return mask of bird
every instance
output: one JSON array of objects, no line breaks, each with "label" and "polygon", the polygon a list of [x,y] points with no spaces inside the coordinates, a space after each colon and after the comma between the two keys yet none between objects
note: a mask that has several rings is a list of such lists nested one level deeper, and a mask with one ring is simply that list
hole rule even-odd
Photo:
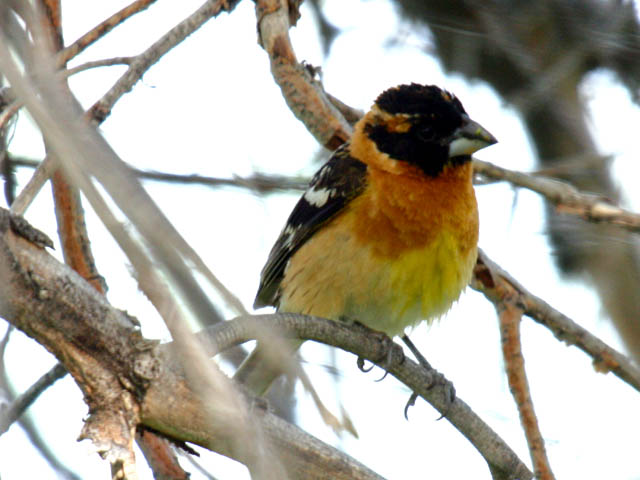
[{"label": "bird", "polygon": [[[412,83],[389,88],[378,96],[370,109],[355,125],[351,138],[334,152],[312,178],[307,189],[295,206],[274,245],[262,270],[254,308],[273,306],[277,311],[317,316],[337,321],[356,322],[392,337],[423,321],[431,322],[446,313],[469,283],[476,260],[479,229],[478,209],[473,186],[472,154],[497,142],[496,138],[478,123],[471,119],[456,96],[438,86]],[[235,377],[257,395],[262,395],[280,372],[276,366],[265,366],[265,352],[258,346],[239,368]],[[303,341],[289,341],[292,353]]]}]

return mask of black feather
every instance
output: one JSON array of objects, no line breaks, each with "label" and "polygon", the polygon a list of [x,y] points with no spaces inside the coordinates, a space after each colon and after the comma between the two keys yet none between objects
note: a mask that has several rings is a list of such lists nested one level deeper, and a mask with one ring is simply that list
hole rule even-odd
[{"label": "black feather", "polygon": [[461,102],[453,95],[435,86],[413,85],[403,85],[386,90],[376,99],[376,105],[382,110],[393,115],[404,115],[411,128],[404,132],[390,131],[386,122],[366,124],[364,131],[380,151],[387,154],[394,159],[404,161],[417,166],[427,175],[435,177],[442,171],[447,164],[458,163],[470,160],[470,156],[450,159],[448,154],[451,137],[457,129],[463,125],[466,114]]},{"label": "black feather", "polygon": [[304,195],[297,203],[288,220],[285,227],[278,238],[262,271],[260,284],[254,304],[254,308],[272,305],[277,307],[279,300],[279,289],[287,264],[296,251],[323,225],[337,216],[351,200],[360,194],[365,187],[367,165],[351,157],[345,144],[336,151],[329,160],[313,177],[307,191],[312,190],[330,189],[331,193],[326,202],[319,206],[315,206],[307,201]]}]

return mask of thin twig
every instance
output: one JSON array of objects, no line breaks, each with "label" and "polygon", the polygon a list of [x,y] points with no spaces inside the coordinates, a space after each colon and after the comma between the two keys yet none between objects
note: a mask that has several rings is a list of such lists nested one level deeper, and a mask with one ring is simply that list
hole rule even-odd
[{"label": "thin twig", "polygon": [[16,398],[6,410],[4,410],[0,416],[0,436],[9,429],[9,428],[39,396],[49,387],[58,380],[66,375],[68,371],[59,363],[46,373],[22,394]]},{"label": "thin twig", "polygon": [[302,177],[292,177],[281,175],[270,175],[259,173],[255,173],[248,177],[235,176],[231,179],[204,176],[194,174],[184,175],[162,172],[133,169],[132,170],[140,179],[177,183],[192,184],[196,184],[214,187],[223,187],[227,186],[231,187],[244,188],[260,193],[268,193],[276,191],[289,190],[298,190],[303,191],[308,187],[309,179]]},{"label": "thin twig", "polygon": [[9,105],[5,106],[0,115],[0,129],[4,128],[11,119],[20,109],[23,106],[22,103],[14,99]]},{"label": "thin twig", "polygon": [[520,418],[528,444],[536,479],[543,480],[554,480],[554,476],[549,463],[543,438],[540,431],[532,400],[524,366],[524,358],[522,353],[520,333],[520,324],[523,311],[510,300],[497,306],[499,315],[502,346],[509,386],[519,412]]},{"label": "thin twig", "polygon": [[[72,44],[59,52],[57,56],[57,65],[62,66],[96,41],[108,33],[115,27],[123,22],[135,14],[145,9],[157,0],[137,0],[105,20],[78,39]],[[0,129],[23,107],[22,102],[15,100],[5,107],[0,115]],[[66,73],[67,76],[77,72]],[[75,67],[70,70],[75,70],[81,67]],[[85,68],[93,68],[84,64]]]},{"label": "thin twig", "polygon": [[9,156],[9,162],[16,167],[20,167],[29,168],[35,169],[39,167],[42,162],[38,160],[33,159],[14,155]]},{"label": "thin twig", "polygon": [[610,203],[607,199],[599,195],[589,194],[581,192],[570,184],[554,179],[505,169],[490,163],[474,159],[474,168],[475,172],[493,179],[507,181],[516,186],[526,188],[539,193],[556,206],[559,212],[580,216],[586,220],[593,222],[602,222],[612,224],[633,232],[640,232],[640,215],[623,209]]},{"label": "thin twig", "polygon": [[128,69],[99,101],[90,108],[88,113],[94,122],[101,123],[107,118],[116,102],[126,93],[130,91],[148,69],[156,63],[160,58],[208,21],[225,10],[231,12],[240,0],[226,1],[208,0],[197,10],[170,30],[142,53],[132,58]]},{"label": "thin twig", "polygon": [[[308,186],[309,178],[297,176],[274,175],[259,173],[255,173],[247,177],[236,176],[229,178],[212,177],[195,174],[179,174],[149,170],[143,170],[130,167],[133,174],[140,179],[171,183],[201,185],[211,187],[229,187],[244,188],[262,194],[287,190],[293,190],[304,191]],[[22,157],[11,156],[8,161],[15,166],[29,168],[38,168],[42,162]]]},{"label": "thin twig", "polygon": [[63,50],[59,52],[57,60],[58,65],[65,65],[69,60],[77,55],[93,43],[107,34],[115,27],[119,25],[136,14],[144,10],[157,0],[136,0],[128,6],[124,8],[105,20],[85,34]]},{"label": "thin twig", "polygon": [[11,206],[11,212],[18,215],[23,215],[52,174],[56,170],[56,166],[50,156],[47,156],[39,165],[34,173],[25,186],[20,192]]},{"label": "thin twig", "polygon": [[340,435],[344,432],[350,433],[353,437],[358,438],[358,433],[353,422],[350,417],[342,407],[341,419],[335,416],[324,404],[321,398],[309,377],[299,363],[295,361],[295,366],[296,374],[304,388],[311,397],[313,402],[325,424],[331,428],[336,435]]},{"label": "thin twig", "polygon": [[[16,419],[19,425],[28,437],[29,441],[51,467],[58,473],[60,477],[70,480],[81,480],[78,476],[58,459],[57,455],[51,451],[49,443],[44,440],[34,421],[26,414]],[[0,342],[0,391],[5,389],[8,402],[13,402],[16,396],[10,386],[6,369],[6,362],[4,362],[4,355],[11,331],[16,327],[10,324],[5,335]],[[4,418],[4,411],[0,407],[0,419]],[[8,404],[1,407],[9,408]]]},{"label": "thin twig", "polygon": [[627,357],[617,351],[561,313],[554,309],[541,299],[532,294],[521,285],[517,281],[480,251],[471,286],[474,289],[484,294],[487,299],[496,305],[508,298],[517,298],[517,304],[527,316],[550,329],[557,338],[570,345],[575,345],[590,356],[597,371],[605,373],[610,371],[640,392],[640,369],[633,364]]},{"label": "thin twig", "polygon": [[120,56],[122,57],[115,57],[106,59],[91,61],[82,64],[71,68],[66,69],[61,72],[65,77],[69,77],[76,74],[90,69],[118,65],[130,65],[132,61],[133,57]]}]

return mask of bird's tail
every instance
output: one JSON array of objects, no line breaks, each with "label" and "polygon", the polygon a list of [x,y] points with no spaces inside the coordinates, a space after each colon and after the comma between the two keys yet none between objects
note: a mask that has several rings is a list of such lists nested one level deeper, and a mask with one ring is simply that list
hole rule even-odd
[{"label": "bird's tail", "polygon": [[302,344],[304,340],[291,339],[276,342],[277,345],[272,344],[264,345],[260,342],[257,346],[242,363],[234,375],[234,380],[242,384],[252,393],[257,396],[263,396],[277,377],[284,373],[293,371],[295,373],[299,366],[294,354]]}]

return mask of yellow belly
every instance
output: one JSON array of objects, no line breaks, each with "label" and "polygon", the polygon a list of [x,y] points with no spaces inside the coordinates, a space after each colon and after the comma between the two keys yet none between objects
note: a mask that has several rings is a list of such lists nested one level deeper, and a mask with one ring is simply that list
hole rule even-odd
[{"label": "yellow belly", "polygon": [[[280,311],[303,313],[338,320],[356,321],[392,336],[401,334],[406,327],[415,325],[423,320],[433,320],[447,311],[469,282],[476,259],[476,248],[463,252],[454,236],[444,232],[423,248],[404,252],[394,259],[382,258],[373,254],[372,249],[359,244],[355,238],[335,228],[329,227],[309,240],[308,245],[294,257],[283,281]],[[330,236],[333,243],[331,253],[322,247],[325,243],[324,236]]]}]

